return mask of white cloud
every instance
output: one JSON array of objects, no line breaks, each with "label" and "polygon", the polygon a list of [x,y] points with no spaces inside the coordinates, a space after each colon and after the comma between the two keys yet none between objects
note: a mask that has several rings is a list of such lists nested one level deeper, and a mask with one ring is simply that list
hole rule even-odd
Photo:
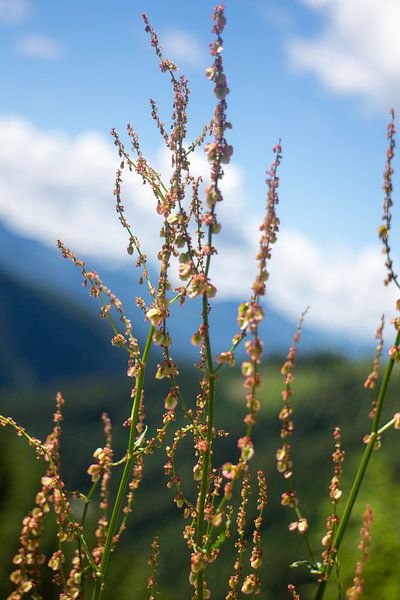
[{"label": "white cloud", "polygon": [[[114,208],[114,172],[119,160],[112,143],[96,133],[89,132],[73,137],[57,132],[45,132],[19,118],[0,118],[0,218],[10,227],[22,235],[38,240],[54,248],[58,237],[75,251],[117,265],[126,259],[126,236],[119,224]],[[283,230],[273,251],[268,297],[281,312],[296,319],[306,305],[312,304],[307,322],[311,325],[350,334],[356,338],[371,339],[382,310],[391,315],[396,294],[383,288],[383,258],[378,247],[364,248],[351,252],[343,248],[322,248],[298,232]],[[255,273],[255,259],[258,243],[258,222],[248,210],[244,173],[236,164],[227,165],[224,183],[225,201],[217,206],[224,231],[214,240],[219,251],[212,263],[211,276],[219,291],[219,297],[241,301],[247,298]],[[143,250],[155,265],[159,245],[160,218],[154,212],[155,202],[150,190],[133,175],[127,176],[123,184],[124,202],[127,218],[142,243]],[[206,175],[208,168],[204,155],[200,152],[191,158],[194,173]],[[153,165],[167,176],[169,167],[167,155],[164,150],[158,153]]]},{"label": "white cloud", "polygon": [[306,305],[312,306],[306,322],[333,332],[347,333],[355,338],[371,340],[382,312],[393,316],[397,294],[393,287],[385,288],[383,284],[384,272],[384,259],[378,246],[363,247],[357,250],[340,247],[320,247],[296,231],[283,231],[274,250],[274,255],[271,267],[271,277],[270,296],[280,309],[293,318],[297,318]]},{"label": "white cloud", "polygon": [[53,38],[44,35],[32,33],[24,36],[18,41],[17,48],[18,52],[23,55],[46,60],[57,60],[61,58],[63,54],[63,50],[59,41]]},{"label": "white cloud", "polygon": [[400,37],[398,33],[398,25],[400,21],[400,3],[396,0],[300,0],[314,10],[318,10],[323,17],[323,23],[320,33],[312,38],[298,38],[290,41],[288,49],[291,62],[297,69],[314,73],[328,88],[338,93],[359,94],[376,103],[386,105],[400,99],[400,72],[398,66],[400,62]]},{"label": "white cloud", "polygon": [[207,55],[199,41],[191,34],[182,30],[175,30],[168,32],[162,36],[162,40],[166,56],[175,62],[176,61],[178,68],[181,64],[199,68],[207,65],[205,63]]},{"label": "white cloud", "polygon": [[3,23],[7,25],[17,25],[23,22],[28,18],[31,13],[31,3],[27,0],[0,0],[0,23]]},{"label": "white cloud", "polygon": [[72,138],[58,132],[43,132],[25,120],[2,118],[0,124],[0,214],[7,224],[21,234],[41,241],[54,248],[58,237],[81,252],[109,257],[115,256],[118,247],[122,252],[124,238],[114,215],[112,190],[116,158],[112,146],[96,133],[88,133]]}]

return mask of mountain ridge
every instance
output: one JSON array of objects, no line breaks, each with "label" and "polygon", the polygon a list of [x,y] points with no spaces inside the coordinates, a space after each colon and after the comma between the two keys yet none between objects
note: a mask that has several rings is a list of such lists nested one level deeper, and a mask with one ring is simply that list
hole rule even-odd
[{"label": "mountain ridge", "polygon": [[[53,304],[60,297],[79,312],[84,311],[88,320],[90,315],[98,314],[100,306],[90,299],[87,291],[81,285],[81,276],[79,270],[62,258],[57,250],[53,250],[36,241],[17,235],[0,222],[0,270],[14,285],[22,285],[39,294],[51,294]],[[112,270],[99,261],[96,268],[104,282],[121,300],[129,317],[133,320],[134,334],[140,340],[144,338],[147,327],[142,312],[136,307],[134,297],[143,293],[143,289],[133,279],[131,266]],[[170,328],[173,340],[173,355],[180,360],[196,360],[199,351],[189,343],[191,334],[198,328],[201,318],[201,307],[199,302],[187,300],[182,307],[175,305],[171,306]],[[267,304],[265,311],[266,315],[260,327],[260,337],[265,340],[265,351],[267,355],[276,354],[284,356],[292,342],[293,336],[296,330],[296,323],[291,321]],[[229,349],[233,335],[237,334],[237,303],[232,301],[214,301],[212,307],[210,318],[214,354]],[[342,353],[352,356],[365,354],[368,348],[343,337],[311,329],[306,325],[303,330],[301,345],[301,351],[308,353],[324,351],[335,353]],[[239,356],[243,354],[243,348],[238,351]],[[110,334],[107,339],[109,344]]]}]

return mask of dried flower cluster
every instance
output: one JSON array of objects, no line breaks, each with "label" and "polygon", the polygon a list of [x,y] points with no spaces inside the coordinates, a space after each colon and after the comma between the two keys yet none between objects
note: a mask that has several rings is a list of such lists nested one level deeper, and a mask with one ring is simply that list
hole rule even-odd
[{"label": "dried flower cluster", "polygon": [[[364,387],[372,390],[375,389],[376,385],[379,375],[380,361],[382,354],[384,344],[383,335],[384,326],[385,322],[384,315],[382,315],[381,320],[378,326],[376,333],[375,338],[378,342],[374,359],[373,364],[373,370],[369,374],[364,384]],[[376,406],[377,398],[374,398],[369,415],[370,420],[374,418]]]},{"label": "dried flower cluster", "polygon": [[360,531],[360,538],[359,548],[361,552],[361,559],[357,562],[355,576],[353,580],[353,585],[346,592],[346,598],[349,600],[359,600],[362,596],[364,589],[363,571],[368,558],[369,547],[371,539],[371,529],[373,518],[371,507],[367,505],[363,518],[363,525]]},{"label": "dried flower cluster", "polygon": [[334,537],[339,521],[339,517],[337,513],[337,505],[340,501],[343,493],[340,487],[340,483],[342,471],[342,465],[344,458],[344,452],[341,445],[341,432],[339,427],[336,427],[333,432],[333,436],[335,444],[335,449],[332,455],[332,459],[334,466],[334,473],[329,488],[329,494],[331,501],[333,510],[327,519],[326,524],[327,529],[325,534],[322,539],[322,544],[325,549],[322,551],[322,566],[320,578],[322,580],[326,578],[326,574],[329,568],[332,568],[335,563],[336,559],[337,550],[334,544]]},{"label": "dried flower cluster", "polygon": [[393,205],[392,194],[393,190],[392,177],[394,170],[392,166],[392,161],[394,157],[395,143],[394,137],[396,132],[394,122],[395,114],[392,108],[390,114],[391,118],[387,130],[387,137],[389,144],[386,155],[387,159],[385,167],[383,188],[384,192],[383,215],[382,219],[383,224],[379,229],[379,236],[383,244],[383,252],[386,256],[386,260],[385,264],[387,271],[387,275],[384,284],[388,285],[393,281],[400,290],[400,285],[397,274],[393,271],[393,261],[391,257],[391,249],[389,243],[389,239],[391,227],[391,218],[392,220],[391,210]]},{"label": "dried flower cluster", "polygon": [[293,434],[294,428],[294,424],[292,418],[292,414],[293,410],[290,401],[292,393],[292,382],[294,378],[293,370],[295,365],[295,359],[297,351],[297,346],[301,337],[302,326],[307,310],[301,316],[298,325],[296,333],[293,339],[293,344],[289,350],[286,361],[282,367],[281,372],[284,382],[284,388],[282,392],[283,407],[278,415],[282,423],[281,433],[282,447],[277,451],[276,456],[277,461],[276,463],[278,472],[282,473],[284,479],[289,479],[293,476],[291,454],[291,447],[287,439]]}]

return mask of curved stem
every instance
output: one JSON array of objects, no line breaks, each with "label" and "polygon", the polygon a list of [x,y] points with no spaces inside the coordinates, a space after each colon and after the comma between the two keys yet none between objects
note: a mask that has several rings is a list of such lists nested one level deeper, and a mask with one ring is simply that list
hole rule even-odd
[{"label": "curved stem", "polygon": [[118,489],[116,498],[110,520],[108,531],[101,562],[98,568],[96,581],[92,596],[92,600],[98,600],[101,598],[106,572],[108,566],[114,535],[116,528],[118,519],[120,515],[125,494],[132,468],[134,458],[134,454],[136,431],[143,388],[144,378],[148,357],[152,342],[152,337],[154,332],[154,328],[152,325],[149,330],[143,355],[141,362],[141,368],[136,380],[136,391],[131,413],[131,420],[127,457]]},{"label": "curved stem", "polygon": [[[337,553],[339,549],[363,480],[372,454],[373,449],[378,438],[378,432],[380,416],[394,364],[394,359],[389,359],[385,369],[376,404],[376,410],[371,429],[371,433],[359,466],[342,516],[333,541],[333,546]],[[322,600],[325,593],[327,583],[334,565],[327,567],[324,573],[325,579],[319,583],[315,600]],[[400,342],[400,331],[396,334],[395,346],[398,346]]]},{"label": "curved stem", "polygon": [[[305,531],[302,535],[303,538],[305,542],[306,547],[310,557],[311,561],[311,562],[314,566],[316,563],[307,531]],[[294,509],[297,517],[299,521],[300,520],[303,519],[303,516],[298,506],[297,505]]]},{"label": "curved stem", "polygon": [[[84,529],[85,522],[88,509],[92,497],[99,483],[100,479],[94,481],[88,493],[84,498],[84,506],[81,517],[80,522],[80,528],[82,532]],[[82,598],[84,598],[85,594],[85,590],[86,574],[83,563],[84,557],[82,550],[82,545],[79,536],[77,540],[78,546],[78,552],[79,556],[80,568],[82,576],[80,585]]]}]

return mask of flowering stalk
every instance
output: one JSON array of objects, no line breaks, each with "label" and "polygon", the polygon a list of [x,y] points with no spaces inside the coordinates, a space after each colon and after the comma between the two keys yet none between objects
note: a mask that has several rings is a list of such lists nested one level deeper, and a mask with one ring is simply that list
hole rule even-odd
[{"label": "flowering stalk", "polygon": [[154,536],[151,546],[151,555],[147,565],[151,568],[151,575],[149,576],[147,584],[150,595],[149,596],[149,600],[156,600],[157,588],[157,578],[156,578],[158,562],[159,552],[159,536]]},{"label": "flowering stalk", "polygon": [[[280,435],[282,442],[282,446],[276,451],[276,466],[278,471],[288,482],[292,481],[293,473],[293,464],[291,456],[291,446],[288,440],[293,435],[294,429],[294,422],[292,418],[293,409],[290,400],[292,393],[292,384],[294,377],[293,371],[294,371],[296,355],[301,337],[303,323],[309,308],[307,307],[300,316],[295,334],[293,339],[293,343],[289,350],[286,361],[281,368],[281,374],[283,378],[284,388],[281,394],[283,402],[283,406],[279,414],[279,418],[282,423]],[[312,565],[315,566],[315,561],[308,535],[308,521],[302,514],[299,507],[299,501],[295,490],[292,484],[288,490],[282,494],[281,504],[293,509],[296,515],[297,519],[289,524],[289,531],[296,531],[302,535],[309,554]]]},{"label": "flowering stalk", "polygon": [[[368,437],[368,441],[355,477],[339,524],[334,536],[332,545],[335,549],[338,552],[357,498],[373,451],[379,438],[379,426],[380,418],[388,386],[395,361],[395,357],[390,357],[386,366],[376,402],[375,413],[372,424],[371,431]],[[324,580],[320,582],[316,593],[315,600],[322,600],[325,594],[327,582],[329,579],[333,565],[329,565],[324,571]],[[395,348],[400,344],[400,332],[398,330],[395,341]]]},{"label": "flowering stalk", "polygon": [[373,516],[371,508],[368,504],[363,515],[363,525],[360,531],[360,539],[359,548],[361,551],[361,557],[356,566],[356,571],[352,586],[346,591],[346,596],[348,600],[360,600],[363,594],[364,588],[364,580],[362,574],[368,558],[368,554],[371,537],[371,527],[373,520]]},{"label": "flowering stalk", "polygon": [[[241,493],[241,502],[236,521],[238,536],[235,545],[237,552],[237,554],[234,565],[234,573],[229,580],[229,591],[224,600],[234,600],[238,598],[238,592],[240,579],[243,568],[243,555],[247,546],[247,541],[245,537],[245,532],[247,512],[247,505],[249,500],[250,486],[249,480],[250,478],[248,466],[244,465],[242,472],[243,472],[243,479]],[[252,580],[249,578],[245,578],[241,591],[245,594],[253,593],[254,588],[252,585]]]},{"label": "flowering stalk", "polygon": [[[217,38],[210,46],[211,54],[214,58],[214,65],[207,70],[207,77],[215,83],[214,92],[219,101],[215,109],[213,129],[214,135],[214,142],[206,145],[205,149],[211,166],[211,183],[206,190],[207,205],[211,210],[202,217],[208,228],[207,243],[203,250],[205,257],[204,273],[196,276],[198,282],[202,281],[202,321],[203,343],[205,357],[204,364],[204,387],[207,391],[207,421],[206,440],[201,446],[201,479],[196,522],[196,540],[197,552],[202,552],[204,545],[203,539],[205,510],[209,487],[209,473],[211,469],[211,462],[215,395],[215,381],[216,377],[212,354],[208,319],[209,305],[208,301],[215,293],[214,287],[210,285],[208,278],[212,255],[215,251],[212,245],[213,233],[217,231],[215,213],[216,203],[223,199],[219,187],[219,182],[223,175],[222,164],[228,163],[233,151],[232,146],[228,145],[224,136],[225,129],[231,126],[226,121],[225,113],[227,105],[225,98],[229,91],[223,69],[222,59],[223,41],[221,36],[226,22],[223,5],[218,5],[212,17],[214,24],[212,31],[216,34]],[[196,573],[196,600],[203,600],[205,584],[204,575],[205,567],[203,563]]]},{"label": "flowering stalk", "polygon": [[394,137],[396,132],[395,127],[395,115],[393,107],[390,111],[390,121],[387,128],[387,138],[389,143],[386,155],[387,158],[385,166],[383,188],[384,192],[383,213],[382,220],[383,224],[379,229],[379,236],[383,245],[383,253],[386,257],[385,265],[387,272],[387,276],[383,282],[387,286],[393,281],[397,288],[400,289],[400,283],[393,267],[393,261],[391,257],[391,248],[389,243],[389,239],[391,228],[391,209],[393,205],[392,195],[393,189],[392,176],[394,171],[392,164],[396,142]]},{"label": "flowering stalk", "polygon": [[148,334],[142,358],[140,362],[140,369],[136,378],[135,397],[132,406],[130,421],[130,428],[127,454],[127,458],[121,478],[111,516],[101,562],[96,573],[96,581],[92,596],[92,600],[99,600],[101,597],[113,542],[113,538],[121,511],[126,490],[133,466],[136,435],[136,429],[138,422],[140,404],[142,396],[144,379],[149,353],[151,348],[154,331],[154,326],[150,325]]},{"label": "flowering stalk", "polygon": [[341,442],[341,432],[339,427],[334,427],[333,436],[335,443],[335,449],[332,455],[332,460],[334,464],[334,473],[329,488],[329,493],[332,506],[332,510],[328,517],[326,522],[327,530],[322,539],[322,544],[325,549],[322,553],[322,565],[320,571],[320,579],[322,580],[325,576],[326,567],[335,565],[339,572],[339,565],[337,559],[336,549],[333,544],[333,540],[335,531],[339,522],[339,518],[337,514],[337,506],[342,496],[342,491],[340,488],[340,483],[342,471],[342,465],[345,453],[342,449]]},{"label": "flowering stalk", "polygon": [[[382,354],[384,343],[383,337],[383,333],[385,321],[384,315],[382,315],[381,319],[376,332],[375,338],[378,342],[375,355],[373,362],[373,369],[369,374],[364,384],[364,387],[371,390],[375,389],[379,374],[380,365],[380,361]],[[376,411],[376,398],[374,398],[369,415],[369,419],[373,419]]]}]

